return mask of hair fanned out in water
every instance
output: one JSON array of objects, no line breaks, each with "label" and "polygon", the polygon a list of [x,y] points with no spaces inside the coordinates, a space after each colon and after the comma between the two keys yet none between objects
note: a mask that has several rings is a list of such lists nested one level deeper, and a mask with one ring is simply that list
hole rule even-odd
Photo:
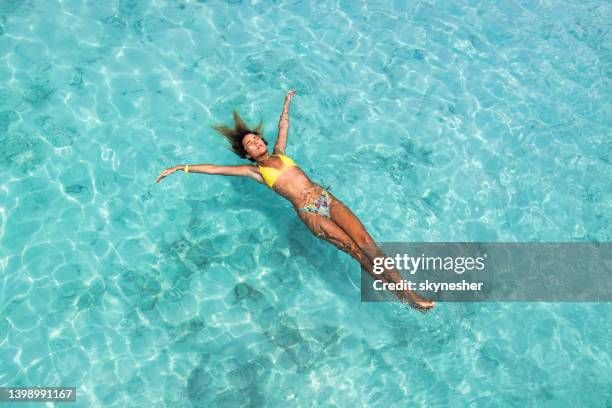
[{"label": "hair fanned out in water", "polygon": [[[246,158],[247,154],[242,144],[242,139],[248,134],[255,134],[261,136],[265,144],[269,144],[263,138],[262,130],[263,132],[263,119],[253,130],[248,126],[234,108],[233,112],[234,128],[231,128],[224,124],[221,124],[210,126],[220,134],[226,138],[230,144],[230,150],[242,158]],[[256,160],[248,158],[251,162]]]}]

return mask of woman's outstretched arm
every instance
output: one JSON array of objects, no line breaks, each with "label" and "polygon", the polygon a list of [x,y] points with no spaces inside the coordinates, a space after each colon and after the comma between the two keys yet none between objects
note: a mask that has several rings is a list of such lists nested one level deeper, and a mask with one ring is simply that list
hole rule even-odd
[{"label": "woman's outstretched arm", "polygon": [[288,111],[290,102],[296,91],[292,90],[287,93],[279,122],[279,131],[277,139],[273,150],[273,154],[284,153],[286,148],[288,132],[289,124]]},{"label": "woman's outstretched arm", "polygon": [[263,184],[264,181],[257,168],[251,165],[227,166],[220,166],[209,164],[198,164],[196,165],[178,165],[167,169],[162,172],[157,179],[158,184],[161,179],[162,179],[168,175],[180,170],[190,173],[199,173],[215,175],[242,176],[249,177]]}]

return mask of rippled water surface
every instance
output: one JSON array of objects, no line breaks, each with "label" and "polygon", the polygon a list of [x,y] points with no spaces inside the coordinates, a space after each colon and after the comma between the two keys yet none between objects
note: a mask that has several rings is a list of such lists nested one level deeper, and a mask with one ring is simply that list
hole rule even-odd
[{"label": "rippled water surface", "polygon": [[233,106],[254,124],[263,118],[267,138],[273,142],[285,92],[295,88],[287,153],[317,182],[326,183],[360,218],[377,241],[610,241],[611,232],[611,73],[610,2],[602,1],[405,2],[401,1],[4,1],[0,10],[0,385],[77,386],[78,406],[232,407],[257,406],[609,407],[611,403],[610,304],[511,303],[443,304],[425,316],[397,305],[359,303],[359,268],[352,258],[311,235],[286,202],[264,186],[246,179],[177,173],[156,184],[155,179],[164,168],[183,163],[244,164],[226,148],[209,125],[230,120]]}]

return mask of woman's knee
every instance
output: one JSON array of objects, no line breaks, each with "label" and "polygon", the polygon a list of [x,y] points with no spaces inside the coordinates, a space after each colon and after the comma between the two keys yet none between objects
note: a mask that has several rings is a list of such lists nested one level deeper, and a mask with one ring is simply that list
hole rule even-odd
[{"label": "woman's knee", "polygon": [[334,235],[323,229],[318,230],[320,231],[315,232],[315,236],[319,238],[327,241],[331,243],[340,249],[350,253],[355,252],[359,250],[359,246],[347,236],[343,238]]},{"label": "woman's knee", "polygon": [[339,246],[344,250],[352,254],[355,254],[361,251],[354,241],[346,239],[348,240],[339,241]]},{"label": "woman's knee", "polygon": [[355,242],[351,240],[347,239],[348,240],[331,240],[332,243],[339,249],[345,252],[362,264],[368,264],[369,260],[367,257]]},{"label": "woman's knee", "polygon": [[360,249],[367,251],[379,251],[379,250],[376,244],[370,235],[366,232],[365,232],[358,235],[355,240]]},{"label": "woman's knee", "polygon": [[[343,203],[334,197],[332,204],[332,211],[336,209],[336,215],[341,217],[343,223],[348,223],[352,225],[345,225],[344,228],[350,234],[351,238],[362,250],[366,247],[375,247],[375,244],[372,238],[357,216]],[[352,221],[347,221],[349,219]]]}]

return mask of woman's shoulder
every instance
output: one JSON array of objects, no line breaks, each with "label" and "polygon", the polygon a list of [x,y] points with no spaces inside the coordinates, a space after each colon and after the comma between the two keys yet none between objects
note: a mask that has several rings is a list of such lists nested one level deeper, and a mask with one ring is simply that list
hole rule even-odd
[{"label": "woman's shoulder", "polygon": [[282,158],[291,159],[291,157],[287,155],[284,151],[276,151],[272,154],[275,156],[281,157]]},{"label": "woman's shoulder", "polygon": [[283,162],[283,163],[288,164],[290,165],[295,164],[294,160],[290,157],[284,154],[279,154],[278,156],[280,157]]}]

